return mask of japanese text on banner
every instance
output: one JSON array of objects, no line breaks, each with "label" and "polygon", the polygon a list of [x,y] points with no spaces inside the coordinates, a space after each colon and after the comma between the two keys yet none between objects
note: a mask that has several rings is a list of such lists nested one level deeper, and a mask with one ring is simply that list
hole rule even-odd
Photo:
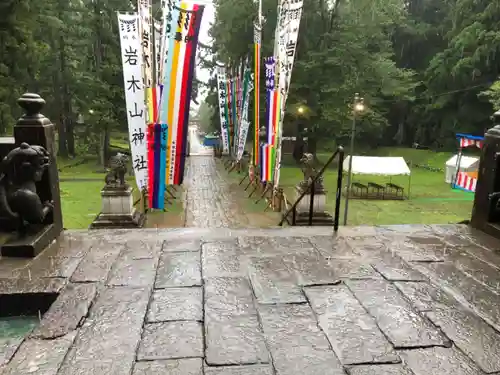
[{"label": "japanese text on banner", "polygon": [[147,147],[145,118],[146,114],[144,100],[144,85],[142,79],[142,50],[139,29],[138,14],[118,14],[119,29],[123,70],[124,84],[129,136],[133,165],[136,182],[139,188],[142,189],[147,187]]},{"label": "japanese text on banner", "polygon": [[219,109],[221,130],[222,144],[224,153],[229,153],[229,129],[227,109],[227,102],[226,81],[227,79],[226,74],[226,70],[224,66],[218,65],[217,68],[218,97],[219,99]]}]

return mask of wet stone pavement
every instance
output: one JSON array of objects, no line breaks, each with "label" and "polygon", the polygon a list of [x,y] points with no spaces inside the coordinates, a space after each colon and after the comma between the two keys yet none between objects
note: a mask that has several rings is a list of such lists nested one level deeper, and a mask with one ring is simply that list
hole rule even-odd
[{"label": "wet stone pavement", "polygon": [[258,215],[247,214],[244,206],[250,202],[247,198],[244,202],[237,194],[228,182],[227,171],[220,171],[216,165],[217,161],[210,155],[201,155],[192,155],[187,161],[185,184],[186,194],[184,198],[186,208],[186,227],[211,228],[243,228],[276,226],[279,220],[276,216],[262,212]]},{"label": "wet stone pavement", "polygon": [[54,292],[60,295],[38,325],[24,338],[0,338],[0,374],[73,375],[341,375],[463,375],[500,374],[500,255],[500,242],[463,226],[342,227],[337,236],[332,236],[329,228],[294,228],[259,230],[204,229],[87,231],[69,231],[34,261],[0,259],[0,294]]}]

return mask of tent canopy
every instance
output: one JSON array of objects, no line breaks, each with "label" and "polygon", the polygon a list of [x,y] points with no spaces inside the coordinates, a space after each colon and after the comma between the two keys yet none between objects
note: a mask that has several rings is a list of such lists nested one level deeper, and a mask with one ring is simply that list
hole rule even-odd
[{"label": "tent canopy", "polygon": [[[352,173],[355,174],[380,175],[386,176],[405,175],[409,175],[411,174],[410,170],[403,157],[383,157],[361,156],[354,156],[352,160]],[[349,168],[349,162],[350,156],[348,155],[345,159],[343,166],[343,171],[348,172]]]},{"label": "tent canopy", "polygon": [[456,138],[458,139],[465,138],[463,139],[476,140],[484,140],[484,136],[477,136],[469,134],[460,133],[456,133]]},{"label": "tent canopy", "polygon": [[[479,159],[480,158],[476,157],[466,156],[462,155],[460,161],[460,166],[458,166],[462,169],[467,169],[474,166],[474,164],[478,164],[475,166],[478,167]],[[446,166],[451,167],[456,167],[457,163],[457,159],[458,155],[455,155],[446,161]]]}]

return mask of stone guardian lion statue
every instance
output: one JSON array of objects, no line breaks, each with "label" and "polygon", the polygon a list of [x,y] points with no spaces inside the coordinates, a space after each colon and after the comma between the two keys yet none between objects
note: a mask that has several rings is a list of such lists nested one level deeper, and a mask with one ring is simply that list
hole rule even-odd
[{"label": "stone guardian lion statue", "polygon": [[26,227],[26,223],[31,224],[42,224],[48,214],[53,208],[53,203],[48,201],[42,202],[37,192],[36,183],[41,180],[50,163],[50,159],[49,154],[44,147],[22,143],[20,146],[9,152],[1,162],[0,173],[0,215],[4,218],[9,219],[13,222],[18,221],[17,226],[19,231]]}]

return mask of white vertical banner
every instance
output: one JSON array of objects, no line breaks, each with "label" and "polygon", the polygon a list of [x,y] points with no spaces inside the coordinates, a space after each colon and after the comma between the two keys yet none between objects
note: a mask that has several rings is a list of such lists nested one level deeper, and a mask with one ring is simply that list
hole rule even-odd
[{"label": "white vertical banner", "polygon": [[279,21],[278,60],[278,65],[277,69],[279,73],[278,79],[279,81],[278,85],[281,95],[280,121],[277,127],[277,141],[276,158],[274,178],[274,184],[277,188],[279,184],[281,161],[281,153],[283,126],[283,122],[285,114],[286,102],[291,81],[291,77],[295,56],[303,5],[303,0],[293,0],[288,2],[283,6]]},{"label": "white vertical banner", "polygon": [[158,74],[159,79],[158,81],[161,85],[164,75],[164,69],[166,62],[168,54],[168,45],[172,34],[171,25],[173,14],[174,0],[162,0],[162,32],[160,42],[160,64]]},{"label": "white vertical banner", "polygon": [[154,78],[154,82],[155,86],[158,86],[160,82],[160,75],[159,77],[160,70],[161,56],[161,52],[160,48],[161,44],[162,29],[162,25],[159,21],[154,21],[154,34],[155,50],[154,48],[155,54],[155,67],[154,71],[156,74]]},{"label": "white vertical banner", "polygon": [[247,64],[244,70],[242,86],[243,95],[242,96],[242,103],[241,114],[240,129],[238,135],[238,145],[236,161],[240,161],[243,155],[245,149],[250,122],[248,120],[248,113],[249,105],[251,94],[254,88],[253,79],[253,75],[250,70]]},{"label": "white vertical banner", "polygon": [[126,107],[130,143],[134,172],[137,185],[139,189],[147,188],[148,177],[147,174],[147,146],[145,117],[146,113],[144,99],[145,92],[142,77],[142,66],[143,60],[140,35],[139,30],[139,16],[136,14],[122,14],[118,13],[118,18],[124,83]]},{"label": "white vertical banner", "polygon": [[217,76],[219,108],[220,117],[221,133],[223,152],[225,154],[229,153],[229,128],[227,108],[227,95],[226,84],[227,80],[226,69],[223,64],[217,63]]},{"label": "white vertical banner", "polygon": [[[279,47],[280,73],[280,80],[279,87],[285,95],[285,100],[281,100],[283,104],[285,102],[291,80],[291,75],[295,57],[296,48],[298,37],[303,4],[303,0],[296,0],[288,3],[283,15],[282,21],[282,26],[280,30]],[[282,109],[284,112],[284,104]]]},{"label": "white vertical banner", "polygon": [[236,160],[239,161],[241,160],[244,152],[246,142],[249,126],[250,124],[248,120],[242,118],[240,122],[240,128],[238,136],[238,143],[237,155]]},{"label": "white vertical banner", "polygon": [[152,52],[152,45],[153,41],[151,36],[152,30],[152,24],[153,22],[151,14],[151,0],[139,0],[138,5],[138,11],[140,18],[140,29],[143,53],[144,73],[144,83],[146,87],[152,87],[153,83],[152,66],[153,68],[154,58]]}]

